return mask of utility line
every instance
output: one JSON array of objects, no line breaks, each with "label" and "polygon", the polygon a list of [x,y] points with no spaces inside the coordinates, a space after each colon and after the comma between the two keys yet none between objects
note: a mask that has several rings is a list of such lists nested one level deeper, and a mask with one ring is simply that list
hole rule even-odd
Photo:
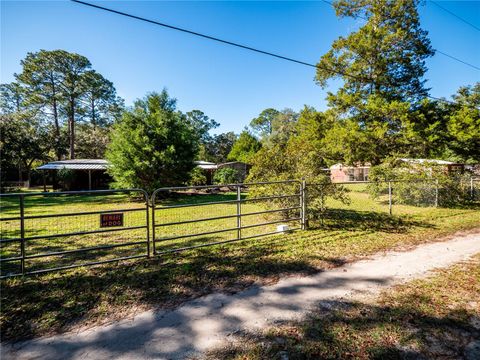
[{"label": "utility line", "polygon": [[73,2],[105,11],[116,14],[157,25],[189,34],[233,46],[265,55],[271,56],[283,60],[314,68],[320,68],[338,74],[358,80],[369,81],[367,79],[338,70],[333,69],[325,66],[321,66],[296,59],[258,49],[245,45],[233,42],[208,35],[164,23],[149,19],[123,12],[109,8],[79,0],[70,0]]},{"label": "utility line", "polygon": [[[161,26],[186,33],[204,38],[237,47],[284,60],[296,63],[302,65],[315,68],[321,68],[328,71],[358,80],[366,80],[357,76],[333,69],[328,68],[287,57],[258,49],[248,46],[236,43],[211,36],[186,29],[170,25],[138,16],[126,13],[112,9],[79,0],[70,0],[73,2],[98,9],[124,16],[138,20]],[[425,96],[432,99],[454,104],[453,102],[442,98],[438,98],[427,94]]]},{"label": "utility line", "polygon": [[464,61],[453,56],[443,52],[437,49],[435,51],[445,56],[462,63],[471,67],[477,70],[480,70],[480,67],[478,67],[472,64],[470,64]]},{"label": "utility line", "polygon": [[478,31],[480,31],[480,28],[477,26],[459,16],[453,12],[442,6],[438,3],[435,1],[431,0],[430,2],[432,3],[441,9],[455,17],[461,21],[467,24],[472,27]]},{"label": "utility line", "polygon": [[[480,71],[480,67],[477,66],[460,59],[454,56],[437,49],[435,49],[435,52],[447,57],[451,59],[473,68]],[[333,1],[323,0],[321,1],[333,7]],[[357,17],[366,21],[368,20],[367,18],[359,15],[357,15]],[[434,0],[430,1],[440,7],[442,6],[436,4]],[[447,11],[449,10],[443,9]],[[455,14],[452,15],[456,16]]]}]

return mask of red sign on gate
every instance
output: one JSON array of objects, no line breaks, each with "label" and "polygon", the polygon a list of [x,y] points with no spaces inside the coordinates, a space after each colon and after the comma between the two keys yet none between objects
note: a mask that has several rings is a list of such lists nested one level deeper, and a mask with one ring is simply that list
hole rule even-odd
[{"label": "red sign on gate", "polygon": [[101,228],[108,227],[116,227],[123,226],[123,213],[110,213],[106,214],[100,214],[100,226]]}]

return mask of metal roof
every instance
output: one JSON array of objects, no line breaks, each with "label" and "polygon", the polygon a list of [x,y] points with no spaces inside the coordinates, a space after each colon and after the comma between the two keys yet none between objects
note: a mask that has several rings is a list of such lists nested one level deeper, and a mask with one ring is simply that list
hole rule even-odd
[{"label": "metal roof", "polygon": [[402,158],[399,160],[409,163],[416,163],[420,164],[427,163],[433,163],[441,165],[449,165],[456,164],[456,163],[449,161],[442,160],[436,159],[424,159],[406,158]]},{"label": "metal roof", "polygon": [[202,161],[194,161],[197,167],[206,170],[215,170],[217,169],[217,165],[216,164],[212,162]]},{"label": "metal roof", "polygon": [[81,170],[106,170],[109,165],[109,161],[102,159],[75,159],[73,160],[68,160],[56,161],[45,164],[37,168],[39,170],[58,170],[62,169]]}]

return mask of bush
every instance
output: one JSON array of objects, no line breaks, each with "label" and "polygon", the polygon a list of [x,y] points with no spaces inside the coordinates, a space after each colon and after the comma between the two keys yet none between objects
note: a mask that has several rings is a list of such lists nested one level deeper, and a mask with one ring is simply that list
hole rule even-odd
[{"label": "bush", "polygon": [[213,182],[216,184],[232,184],[237,183],[241,181],[241,179],[240,175],[238,171],[232,168],[221,168],[215,172],[213,178]]},{"label": "bush", "polygon": [[381,165],[370,168],[369,178],[372,183],[368,185],[368,191],[373,198],[378,198],[383,194],[388,193],[388,181],[392,181],[392,192],[394,201],[399,204],[419,206],[433,206],[435,203],[437,185],[438,187],[438,206],[450,207],[464,204],[470,200],[470,196],[467,185],[470,178],[470,174],[452,174],[446,172],[444,166],[433,163],[413,164],[391,159]]},{"label": "bush", "polygon": [[323,217],[327,209],[325,203],[328,197],[329,198],[336,200],[346,205],[350,205],[351,199],[349,193],[351,191],[344,186],[345,185],[332,183],[329,175],[315,178],[315,182],[307,183],[306,195],[307,205],[307,212],[309,219],[318,220]]},{"label": "bush", "polygon": [[61,184],[63,190],[71,190],[72,184],[75,177],[75,173],[73,170],[65,168],[61,168],[57,173],[57,175],[58,179]]},{"label": "bush", "polygon": [[198,167],[195,167],[190,173],[190,178],[188,182],[188,185],[193,186],[199,186],[206,185],[207,181],[207,178],[204,172],[205,171]]}]

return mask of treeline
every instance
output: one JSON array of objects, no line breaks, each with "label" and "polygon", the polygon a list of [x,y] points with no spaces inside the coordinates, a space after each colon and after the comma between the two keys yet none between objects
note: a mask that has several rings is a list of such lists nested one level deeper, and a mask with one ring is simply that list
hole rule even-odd
[{"label": "treeline", "polygon": [[220,125],[199,110],[183,113],[176,109],[176,102],[166,91],[148,94],[129,108],[125,108],[112,83],[93,70],[89,61],[85,57],[60,50],[29,53],[22,62],[22,72],[15,75],[16,82],[2,85],[1,97],[2,169],[19,168],[28,173],[35,161],[80,157],[109,159],[114,166],[110,170],[118,186],[150,188],[202,181],[200,174],[192,172],[195,160],[218,162],[237,160],[253,164],[250,180],[268,180],[305,177],[311,179],[324,176],[324,168],[336,163],[377,165],[396,157],[431,158],[471,163],[480,163],[480,83],[462,87],[449,99],[431,99],[425,80],[426,60],[434,54],[426,31],[421,28],[417,11],[419,0],[381,0],[371,1],[343,0],[332,3],[339,17],[361,18],[364,23],[358,30],[334,41],[329,51],[321,57],[317,65],[315,80],[324,89],[332,79],[341,79],[341,87],[327,95],[328,109],[322,112],[308,106],[299,111],[268,108],[260,113],[238,137],[232,132],[216,135],[210,133]]},{"label": "treeline", "polygon": [[[15,75],[15,82],[0,85],[0,120],[2,181],[9,177],[19,179],[30,178],[31,170],[37,165],[46,161],[81,158],[104,158],[111,138],[111,132],[122,117],[129,114],[130,109],[125,108],[124,101],[117,94],[113,83],[92,68],[90,61],[84,56],[62,50],[42,51],[30,53],[21,61],[22,71]],[[198,109],[182,114],[182,118],[194,132],[196,153],[192,155],[197,159],[219,162],[226,161],[237,136],[232,132],[214,135],[209,132],[220,125]],[[170,98],[171,105],[176,101]]]},{"label": "treeline", "polygon": [[473,86],[463,87],[453,96],[451,102],[423,100],[413,109],[409,103],[396,102],[390,103],[375,97],[369,97],[361,120],[356,117],[339,118],[337,108],[321,112],[307,106],[297,113],[289,109],[281,111],[273,109],[266,109],[250,123],[251,133],[256,134],[260,140],[261,149],[248,159],[253,165],[251,180],[281,179],[306,177],[311,179],[325,175],[324,169],[336,163],[351,165],[370,164],[374,166],[394,158],[417,158],[450,160],[455,162],[476,164],[480,163],[480,82]]},{"label": "treeline", "polygon": [[321,169],[336,163],[377,165],[393,157],[432,158],[472,163],[480,163],[480,83],[462,87],[449,99],[433,99],[429,96],[424,77],[427,68],[424,61],[435,54],[426,32],[420,26],[417,8],[419,0],[407,0],[345,1],[332,2],[339,18],[347,17],[360,18],[364,24],[356,31],[334,41],[329,51],[321,57],[317,65],[315,81],[324,89],[332,79],[339,79],[343,82],[336,92],[329,92],[327,98],[328,110],[321,112],[306,106],[298,115],[289,111],[266,110],[250,124],[262,140],[262,148],[253,159],[252,180],[263,180],[279,178],[319,177],[323,175]]},{"label": "treeline", "polygon": [[2,174],[17,168],[20,179],[25,171],[29,176],[32,166],[36,161],[59,160],[66,158],[74,159],[76,156],[94,158],[104,153],[108,139],[108,127],[120,117],[124,107],[123,100],[116,95],[116,91],[112,83],[93,69],[90,62],[86,57],[61,50],[49,51],[42,50],[35,53],[30,53],[21,61],[22,71],[15,75],[15,82],[1,85],[1,110],[2,154]]}]

